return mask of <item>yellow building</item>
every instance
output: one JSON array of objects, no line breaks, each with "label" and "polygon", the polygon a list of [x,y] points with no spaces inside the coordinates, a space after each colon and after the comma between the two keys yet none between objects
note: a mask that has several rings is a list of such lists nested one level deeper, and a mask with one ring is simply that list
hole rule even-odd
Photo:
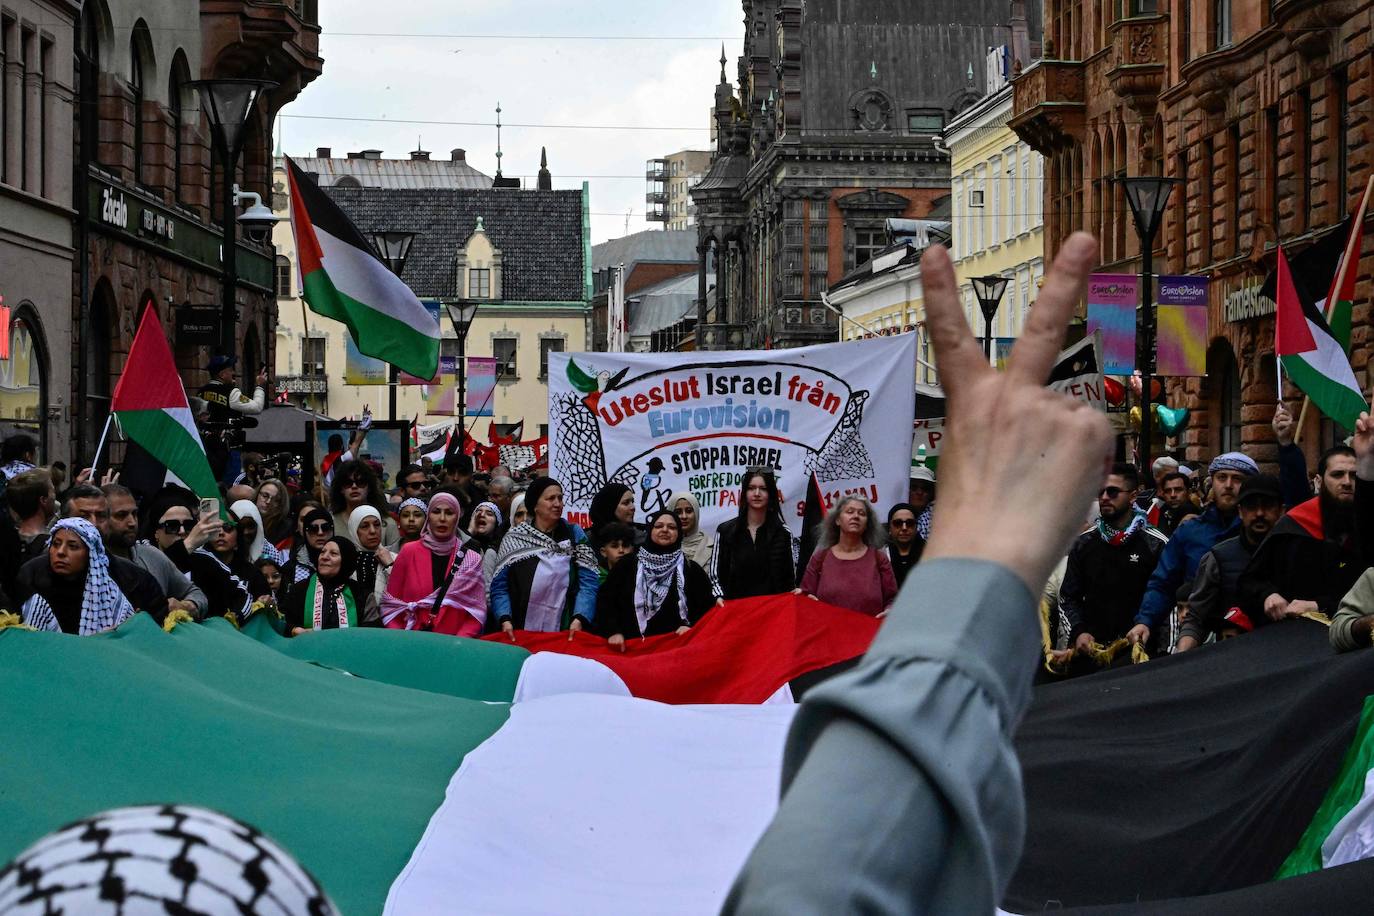
[{"label": "yellow building", "polygon": [[1042,193],[1045,161],[1007,127],[1013,108],[1012,88],[1008,84],[960,113],[947,127],[943,139],[951,154],[953,254],[967,316],[976,336],[984,335],[984,318],[969,279],[996,274],[1009,280],[993,326],[993,338],[1012,339],[1019,336],[1025,316],[1035,299],[1044,269]]},{"label": "yellow building", "polygon": [[[501,434],[523,421],[527,439],[547,429],[547,365],[549,352],[587,350],[591,289],[588,192],[585,184],[580,191],[552,191],[545,182],[539,189],[330,187],[326,191],[368,238],[373,231],[407,231],[416,233],[402,277],[422,300],[440,304],[441,356],[458,356],[458,342],[444,305],[464,300],[479,304],[465,344],[467,357],[496,357],[500,379],[490,402],[491,417],[469,417],[467,427],[478,441],[488,442],[490,424]],[[294,239],[288,222],[276,228],[278,305],[277,391],[286,390],[291,400],[337,417],[358,416],[367,404],[376,418],[387,418],[388,393],[382,366],[371,364],[377,384],[351,384],[364,362],[349,354],[349,336],[341,324],[308,311],[299,298],[299,280]],[[448,418],[429,409],[438,403],[438,388],[427,389],[436,400],[426,402],[424,386],[402,386],[398,390],[397,417],[432,425]],[[275,195],[279,215],[289,216],[289,200]],[[284,191],[285,175],[279,168],[277,179]],[[469,396],[470,411],[479,405]]]}]

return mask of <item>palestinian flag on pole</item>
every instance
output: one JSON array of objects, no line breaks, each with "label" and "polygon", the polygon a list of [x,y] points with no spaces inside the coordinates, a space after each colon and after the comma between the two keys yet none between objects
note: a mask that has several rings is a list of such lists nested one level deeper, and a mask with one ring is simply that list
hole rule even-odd
[{"label": "palestinian flag on pole", "polygon": [[1369,201],[1370,192],[1374,187],[1374,176],[1371,176],[1350,230],[1347,242],[1336,270],[1324,307],[1325,316],[1335,338],[1348,354],[1350,348],[1353,304],[1363,241],[1363,225]]},{"label": "palestinian flag on pole", "polygon": [[417,378],[434,379],[438,370],[440,331],[438,322],[413,293],[375,254],[371,245],[337,205],[290,158],[286,158],[291,200],[291,220],[297,246],[304,298],[314,312],[344,323],[361,354],[384,360]]},{"label": "palestinian flag on pole", "polygon": [[201,498],[219,498],[220,492],[191,412],[188,400],[155,308],[150,304],[145,310],[126,360],[125,368],[114,391],[111,408],[125,436],[135,442]]},{"label": "palestinian flag on pole", "polygon": [[[1355,377],[1345,348],[1314,301],[1298,294],[1286,256],[1281,245],[1278,252],[1275,347],[1285,372],[1324,414],[1347,430],[1353,430],[1359,414],[1370,408]],[[1349,313],[1347,309],[1345,326],[1348,334]]]},{"label": "palestinian flag on pole", "polygon": [[[110,808],[147,804],[195,804],[239,818],[279,842],[315,876],[343,913],[427,914],[460,911],[468,913],[716,913],[741,865],[777,806],[784,737],[796,706],[787,702],[760,703],[806,670],[866,648],[878,621],[785,594],[712,611],[686,636],[633,641],[625,656],[599,664],[591,636],[545,635],[566,651],[534,651],[505,643],[381,629],[330,630],[286,640],[259,614],[238,630],[222,619],[163,632],[147,614],[138,614],[116,632],[84,638],[0,628],[0,670],[25,689],[25,702],[0,705],[0,767],[23,780],[23,791],[0,792],[0,865],[62,825]],[[519,880],[485,864],[519,861]],[[631,697],[630,692],[701,705],[676,705]]]}]

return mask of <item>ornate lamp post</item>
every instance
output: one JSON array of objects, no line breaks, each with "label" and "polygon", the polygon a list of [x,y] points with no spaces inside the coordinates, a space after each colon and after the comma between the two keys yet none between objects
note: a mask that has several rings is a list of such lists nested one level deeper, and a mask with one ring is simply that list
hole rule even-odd
[{"label": "ornate lamp post", "polygon": [[450,449],[450,454],[462,449],[466,434],[465,430],[466,412],[466,340],[478,309],[478,303],[469,299],[448,303],[446,307],[455,329],[458,343],[458,393],[459,433],[456,449]]},{"label": "ornate lamp post", "polygon": [[233,357],[235,350],[237,263],[235,215],[238,192],[233,178],[238,159],[242,152],[244,135],[249,119],[260,96],[279,85],[273,81],[250,79],[215,79],[195,81],[186,84],[199,91],[203,110],[210,124],[214,146],[219,151],[224,170],[223,181],[223,234],[222,247],[223,291],[220,336],[222,354]]},{"label": "ornate lamp post", "polygon": [[1178,179],[1155,176],[1140,176],[1122,179],[1126,197],[1131,209],[1141,246],[1142,261],[1140,290],[1141,300],[1141,332],[1138,343],[1138,361],[1142,377],[1142,395],[1141,438],[1138,450],[1139,468],[1142,482],[1154,479],[1150,476],[1151,458],[1150,454],[1153,424],[1151,391],[1155,354],[1156,315],[1153,305],[1153,251],[1155,238],[1174,186],[1180,183]]},{"label": "ornate lamp post", "polygon": [[[378,255],[398,279],[402,274],[415,236],[415,232],[403,231],[377,231],[372,233],[372,242]],[[399,377],[399,370],[392,364],[389,368],[388,387],[389,419],[396,420]]]},{"label": "ornate lamp post", "polygon": [[1009,278],[994,275],[970,278],[975,295],[979,302],[985,321],[984,349],[986,358],[991,362],[992,352],[992,327],[999,306],[1009,282]]}]

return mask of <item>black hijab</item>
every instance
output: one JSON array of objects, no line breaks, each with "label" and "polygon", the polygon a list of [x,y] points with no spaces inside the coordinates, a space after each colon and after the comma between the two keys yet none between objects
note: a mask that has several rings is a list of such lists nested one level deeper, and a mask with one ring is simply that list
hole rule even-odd
[{"label": "black hijab", "polygon": [[[342,536],[337,535],[329,539],[326,543],[332,543],[338,546],[341,556],[340,570],[337,575],[327,578],[322,575],[319,576],[321,582],[330,586],[334,586],[341,582],[348,580],[354,573],[358,566],[358,549],[352,541]],[[318,551],[315,557],[317,572],[318,570]]]},{"label": "black hijab", "polygon": [[625,494],[631,491],[630,487],[622,483],[612,482],[603,486],[593,499],[589,512],[592,531],[599,531],[606,523],[617,520],[616,511],[619,503]]}]

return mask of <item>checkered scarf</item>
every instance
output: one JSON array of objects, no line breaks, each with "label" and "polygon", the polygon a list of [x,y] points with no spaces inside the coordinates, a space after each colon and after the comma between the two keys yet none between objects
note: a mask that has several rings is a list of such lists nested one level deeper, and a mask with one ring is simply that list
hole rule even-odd
[{"label": "checkered scarf", "polygon": [[[64,529],[74,531],[87,546],[89,553],[78,634],[83,636],[108,630],[121,624],[136,613],[130,603],[109,574],[109,559],[98,530],[86,520],[78,518],[67,518],[57,522],[47,540],[50,547],[53,534]],[[50,603],[36,592],[24,604],[20,612],[25,622],[36,629],[56,632],[61,630]]]}]

